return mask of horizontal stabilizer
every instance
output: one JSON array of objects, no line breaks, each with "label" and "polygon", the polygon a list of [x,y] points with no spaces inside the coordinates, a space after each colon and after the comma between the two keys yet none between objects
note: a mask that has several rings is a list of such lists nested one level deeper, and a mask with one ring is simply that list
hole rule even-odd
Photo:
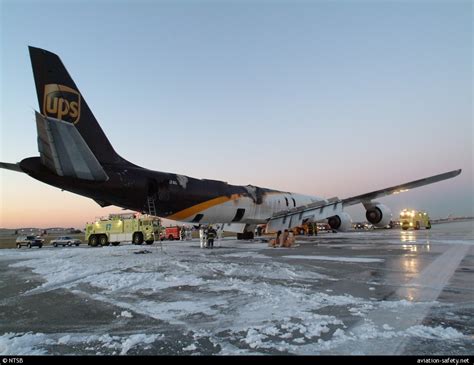
[{"label": "horizontal stabilizer", "polygon": [[0,162],[0,168],[6,169],[19,172],[25,172],[20,168],[19,164],[14,164],[10,163]]},{"label": "horizontal stabilizer", "polygon": [[44,116],[36,111],[36,118],[38,137],[38,147],[42,164],[58,175],[65,176],[94,181],[107,181],[108,177],[103,168],[73,124],[53,118]]}]

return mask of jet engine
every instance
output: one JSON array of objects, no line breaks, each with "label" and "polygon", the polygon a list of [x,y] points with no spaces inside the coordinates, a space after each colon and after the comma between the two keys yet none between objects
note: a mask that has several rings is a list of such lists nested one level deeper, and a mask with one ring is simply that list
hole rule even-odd
[{"label": "jet engine", "polygon": [[328,223],[330,227],[334,230],[341,231],[347,231],[352,228],[352,220],[349,214],[345,212],[343,212],[338,215],[333,216],[328,218]]},{"label": "jet engine", "polygon": [[366,206],[366,218],[368,222],[379,228],[387,226],[390,222],[392,218],[392,213],[390,209],[386,206],[378,203],[371,206]]}]

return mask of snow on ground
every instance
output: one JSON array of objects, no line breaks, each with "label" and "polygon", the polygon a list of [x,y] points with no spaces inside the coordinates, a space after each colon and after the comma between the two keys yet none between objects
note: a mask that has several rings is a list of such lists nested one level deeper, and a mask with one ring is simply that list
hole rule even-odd
[{"label": "snow on ground", "polygon": [[95,335],[79,334],[66,335],[56,338],[60,335],[55,335],[40,333],[29,333],[23,334],[7,333],[0,337],[0,355],[16,355],[20,354],[37,355],[43,355],[48,353],[43,347],[46,345],[52,346],[59,345],[71,345],[84,344],[88,350],[92,350],[92,354],[98,354],[107,353],[125,355],[133,348],[140,348],[145,349],[158,340],[162,339],[164,335],[156,334],[151,335],[143,334],[136,334],[129,336],[111,336],[107,334],[99,336]]},{"label": "snow on ground", "polygon": [[[338,280],[309,267],[287,263],[286,259],[326,260],[353,263],[383,263],[384,259],[349,257],[308,256],[293,255],[280,257],[283,261],[271,260],[265,244],[249,244],[245,246],[223,247],[213,250],[199,250],[197,242],[185,242],[174,245],[147,247],[151,254],[135,255],[139,247],[128,245],[118,247],[28,250],[1,250],[0,260],[23,260],[9,265],[14,268],[28,267],[45,281],[22,295],[31,295],[61,289],[118,307],[117,316],[125,320],[135,320],[139,315],[158,320],[164,326],[174,326],[177,332],[192,334],[194,342],[182,346],[182,351],[189,353],[203,353],[198,341],[205,339],[219,348],[219,354],[274,353],[316,354],[337,347],[346,342],[368,339],[412,336],[435,339],[457,339],[465,336],[453,328],[414,326],[397,332],[387,323],[376,324],[367,321],[358,326],[356,333],[350,330],[351,323],[363,320],[370,311],[384,309],[402,313],[412,306],[432,304],[397,301],[380,301],[355,297],[348,294],[332,294],[332,290],[314,289],[318,282],[328,282]],[[96,335],[76,333],[58,334],[30,333],[6,333],[0,336],[0,354],[45,354],[54,346],[68,346],[81,343],[87,353],[127,354],[132,349],[138,350],[149,348],[165,340],[167,335],[146,332],[129,335]],[[323,311],[331,307],[331,314]]]},{"label": "snow on ground", "polygon": [[28,333],[24,334],[6,333],[0,337],[0,355],[42,355],[48,353],[42,346],[55,343],[48,336],[42,333]]}]

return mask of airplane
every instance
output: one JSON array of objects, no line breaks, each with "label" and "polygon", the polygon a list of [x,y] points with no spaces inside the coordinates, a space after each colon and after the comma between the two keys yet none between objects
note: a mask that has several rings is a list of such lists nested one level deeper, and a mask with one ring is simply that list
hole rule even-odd
[{"label": "airplane", "polygon": [[319,197],[275,190],[251,185],[239,186],[220,181],[194,178],[178,174],[150,170],[136,165],[122,158],[113,148],[76,85],[58,56],[46,50],[29,46],[29,50],[40,111],[35,111],[38,140],[39,157],[29,157],[18,163],[0,163],[0,167],[26,174],[42,182],[73,193],[93,199],[102,207],[112,205],[154,216],[194,224],[225,224],[224,230],[237,233],[237,239],[252,239],[255,225],[266,224],[267,233],[297,227],[307,222],[316,222],[326,220],[333,230],[345,231],[351,228],[351,218],[344,208],[361,203],[366,210],[366,219],[376,227],[384,227],[389,224],[392,216],[389,208],[375,199],[455,177],[461,173],[460,169],[344,199]]}]

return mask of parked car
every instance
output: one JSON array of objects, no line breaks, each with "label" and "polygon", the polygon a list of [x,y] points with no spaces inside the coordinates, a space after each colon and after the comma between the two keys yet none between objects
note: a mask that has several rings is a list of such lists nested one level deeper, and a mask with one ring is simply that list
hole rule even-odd
[{"label": "parked car", "polygon": [[44,240],[39,237],[31,235],[26,235],[28,236],[21,236],[17,237],[16,242],[17,248],[21,248],[22,246],[26,246],[29,248],[36,246],[40,248],[43,246]]},{"label": "parked car", "polygon": [[65,246],[71,246],[73,245],[78,246],[82,243],[79,239],[75,239],[69,236],[63,236],[58,238],[54,240],[51,240],[50,244],[56,247],[60,245]]}]

